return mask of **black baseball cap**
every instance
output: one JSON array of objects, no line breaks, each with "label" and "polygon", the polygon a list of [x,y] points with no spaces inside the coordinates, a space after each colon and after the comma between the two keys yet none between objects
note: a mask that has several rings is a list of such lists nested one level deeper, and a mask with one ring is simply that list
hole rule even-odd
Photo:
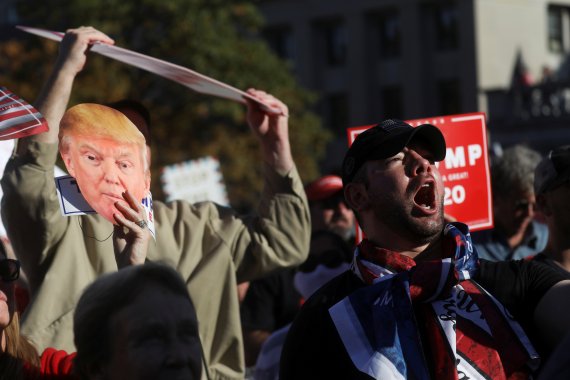
[{"label": "black baseball cap", "polygon": [[342,178],[344,187],[351,182],[362,165],[369,160],[378,160],[392,157],[404,149],[412,140],[419,139],[426,143],[427,147],[433,155],[434,161],[440,161],[444,159],[446,154],[446,145],[444,137],[440,130],[436,127],[430,124],[422,124],[415,128],[408,124],[400,120],[392,119],[388,119],[366,130],[358,135],[348,150],[343,161],[342,168]]},{"label": "black baseball cap", "polygon": [[543,160],[539,163],[535,170],[534,186],[535,192],[535,196],[552,190],[570,180],[570,145],[565,145],[551,150]]}]

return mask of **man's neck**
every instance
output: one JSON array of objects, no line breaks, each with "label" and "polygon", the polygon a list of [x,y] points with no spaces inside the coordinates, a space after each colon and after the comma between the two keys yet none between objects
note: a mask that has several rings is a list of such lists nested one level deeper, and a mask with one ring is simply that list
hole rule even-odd
[{"label": "man's neck", "polygon": [[441,235],[431,242],[418,245],[411,244],[408,241],[400,242],[400,244],[394,244],[395,239],[389,244],[383,244],[379,242],[384,240],[377,240],[368,238],[375,246],[389,250],[409,257],[417,261],[422,260],[441,259]]},{"label": "man's neck", "polygon": [[428,245],[424,251],[417,255],[418,256],[413,257],[415,261],[420,261],[435,260],[442,259],[442,241],[441,236],[434,241]]}]

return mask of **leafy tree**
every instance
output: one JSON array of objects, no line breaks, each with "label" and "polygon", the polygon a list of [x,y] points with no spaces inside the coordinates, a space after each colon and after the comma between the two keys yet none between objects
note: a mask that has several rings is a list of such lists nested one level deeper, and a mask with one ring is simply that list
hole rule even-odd
[{"label": "leafy tree", "polygon": [[[259,37],[264,22],[253,1],[221,0],[86,0],[37,2],[32,0],[16,1],[20,24],[61,31],[81,25],[92,25],[114,38],[117,45],[184,66],[242,89],[252,87],[266,90],[284,101],[290,108],[290,135],[294,157],[303,179],[310,180],[318,175],[318,162],[330,137],[311,110],[315,97],[296,83],[287,64],[276,57]],[[160,181],[160,167],[207,155],[215,156],[220,160],[231,203],[236,208],[245,210],[255,205],[261,186],[261,157],[256,140],[245,123],[245,106],[226,100],[197,94],[180,85],[146,72],[95,54],[89,58],[87,66],[77,78],[70,104],[82,102],[107,102],[127,98],[140,99],[151,111],[153,122],[153,194],[156,199],[163,198]],[[54,62],[58,47],[56,43],[18,32],[16,37],[0,43],[0,81],[25,99],[33,100]]]}]

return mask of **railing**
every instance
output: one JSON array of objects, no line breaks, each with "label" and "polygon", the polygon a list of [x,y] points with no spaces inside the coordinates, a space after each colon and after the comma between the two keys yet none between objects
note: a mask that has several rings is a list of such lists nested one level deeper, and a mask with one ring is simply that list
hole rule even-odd
[{"label": "railing", "polygon": [[515,124],[519,125],[528,122],[533,124],[540,121],[561,121],[566,119],[570,119],[570,83],[566,82],[551,82],[532,86],[528,86],[505,90],[491,90],[486,92],[488,116],[493,123],[507,124]]}]

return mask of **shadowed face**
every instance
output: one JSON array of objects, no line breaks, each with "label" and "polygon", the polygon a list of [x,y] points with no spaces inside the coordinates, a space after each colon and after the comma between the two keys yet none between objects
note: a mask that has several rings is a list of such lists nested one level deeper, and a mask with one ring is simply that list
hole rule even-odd
[{"label": "shadowed face", "polygon": [[534,217],[536,201],[533,192],[527,192],[520,190],[514,189],[507,195],[495,197],[493,206],[494,210],[494,215],[496,227],[504,234],[508,237],[521,233],[524,233]]},{"label": "shadowed face", "polygon": [[91,207],[105,218],[114,224],[113,213],[119,213],[115,206],[116,201],[123,200],[122,193],[127,189],[137,200],[142,200],[149,190],[150,184],[150,175],[146,167],[143,156],[146,152],[141,152],[141,148],[137,144],[120,142],[108,137],[73,135],[69,137],[68,150],[62,153],[62,157],[69,172],[76,180],[82,194]]},{"label": "shadowed face", "polygon": [[342,191],[339,192],[323,200],[311,202],[311,216],[313,231],[328,230],[335,232],[345,238],[349,237],[353,233],[354,225],[354,215],[352,210],[346,205]]},{"label": "shadowed face", "polygon": [[198,330],[198,324],[193,306],[187,298],[174,293],[168,289],[158,286],[148,286],[127,306],[112,317],[110,326],[111,340],[111,358],[104,369],[105,378],[109,380],[195,380],[200,379],[201,369],[201,351]]},{"label": "shadowed face", "polygon": [[570,240],[570,202],[568,201],[570,198],[570,181],[568,181],[563,184],[550,191],[538,196],[538,207],[545,216],[549,227],[549,234],[558,241],[565,242]]}]

